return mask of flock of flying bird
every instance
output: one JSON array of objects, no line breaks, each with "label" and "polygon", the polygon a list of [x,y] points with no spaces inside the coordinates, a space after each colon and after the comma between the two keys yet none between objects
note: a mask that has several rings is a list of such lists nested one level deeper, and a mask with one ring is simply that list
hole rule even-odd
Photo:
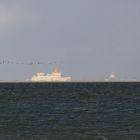
[{"label": "flock of flying bird", "polygon": [[16,61],[3,60],[1,62],[0,60],[0,65],[38,65],[51,64],[56,64],[56,62],[48,62],[50,63],[36,61],[24,62],[16,62],[18,61],[14,62]]}]

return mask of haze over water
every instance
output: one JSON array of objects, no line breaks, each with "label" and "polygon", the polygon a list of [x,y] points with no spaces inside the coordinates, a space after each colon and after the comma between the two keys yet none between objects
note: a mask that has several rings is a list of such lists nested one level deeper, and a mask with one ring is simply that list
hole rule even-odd
[{"label": "haze over water", "polygon": [[[140,67],[139,63],[140,57],[139,53],[140,51],[140,0],[78,0],[1,0],[0,3],[0,140],[140,140],[140,82],[109,82],[119,80],[126,81],[130,80],[136,81],[140,81]],[[84,80],[84,82],[50,82],[43,83],[23,82],[24,80],[29,79],[39,71],[44,72],[43,75],[50,73],[54,67],[58,67],[64,76],[69,76],[77,80]],[[105,80],[108,82],[85,82],[86,81],[102,81]]]},{"label": "haze over water", "polygon": [[16,62],[44,62],[44,65],[0,65],[0,80],[24,80],[30,77],[40,70],[44,71],[45,73],[49,73],[54,66],[57,65],[65,75],[69,75],[77,78],[88,79],[103,79],[113,72],[117,75],[119,79],[129,80],[134,79],[140,80],[140,68],[139,64],[140,56],[139,54],[140,50],[140,30],[139,26],[140,20],[139,16],[140,14],[140,1],[136,0],[119,0],[115,1],[109,0],[58,0],[19,0],[1,0],[0,3],[0,62],[4,60],[8,60]]}]

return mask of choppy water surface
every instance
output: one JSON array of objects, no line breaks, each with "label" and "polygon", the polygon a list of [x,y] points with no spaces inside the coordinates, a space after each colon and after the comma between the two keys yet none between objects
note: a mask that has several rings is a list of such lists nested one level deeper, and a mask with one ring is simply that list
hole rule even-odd
[{"label": "choppy water surface", "polygon": [[140,138],[140,83],[1,83],[0,86],[0,140],[139,140]]}]

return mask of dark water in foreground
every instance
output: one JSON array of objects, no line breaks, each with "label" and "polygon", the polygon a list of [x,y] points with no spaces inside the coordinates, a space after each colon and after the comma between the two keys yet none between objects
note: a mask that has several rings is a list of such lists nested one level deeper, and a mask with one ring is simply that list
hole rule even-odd
[{"label": "dark water in foreground", "polygon": [[140,83],[10,83],[1,83],[0,86],[0,140],[140,140]]}]

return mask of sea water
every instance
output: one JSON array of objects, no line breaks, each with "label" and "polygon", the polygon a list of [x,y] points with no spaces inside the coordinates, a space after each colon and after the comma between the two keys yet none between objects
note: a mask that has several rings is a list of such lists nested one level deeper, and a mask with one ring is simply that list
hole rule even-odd
[{"label": "sea water", "polygon": [[0,140],[140,140],[140,83],[85,83],[80,83],[73,83],[0,83]]}]

